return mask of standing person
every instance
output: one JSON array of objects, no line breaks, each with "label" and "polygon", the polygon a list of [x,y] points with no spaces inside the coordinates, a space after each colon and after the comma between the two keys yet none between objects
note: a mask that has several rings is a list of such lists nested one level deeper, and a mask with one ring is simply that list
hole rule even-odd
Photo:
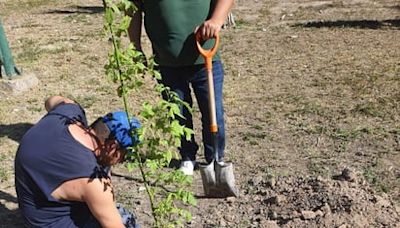
[{"label": "standing person", "polygon": [[[204,58],[200,56],[196,47],[195,34],[199,32],[204,43],[202,48],[209,49],[215,44],[213,38],[219,33],[233,4],[233,0],[166,0],[162,1],[154,0],[133,0],[138,9],[133,16],[129,29],[129,35],[137,50],[142,51],[140,38],[141,36],[142,16],[144,12],[144,23],[146,31],[152,44],[153,51],[162,77],[161,82],[175,91],[182,100],[192,106],[191,87],[193,90],[201,113],[203,145],[206,160],[209,164],[214,157],[212,146],[212,137],[209,127],[210,123],[208,105],[207,71],[204,66]],[[224,156],[225,139],[223,100],[223,87],[224,71],[218,52],[213,59],[213,68],[216,110],[218,129],[217,141],[218,145],[219,158],[221,162]],[[182,159],[180,169],[187,175],[193,175],[198,146],[193,137],[188,141],[183,137],[180,152]],[[186,108],[182,107],[182,113],[184,117],[180,121],[185,126],[193,129],[192,115]]]},{"label": "standing person", "polygon": [[129,125],[126,113],[121,111],[110,113],[103,117],[98,118],[92,125],[88,126],[84,110],[72,100],[59,96],[51,96],[45,103],[47,114],[23,136],[15,158],[15,183],[19,207],[26,227],[60,227],[64,228],[77,227],[97,228],[102,227],[136,227],[134,215],[115,205],[113,190],[109,174],[109,166],[116,164],[124,160],[126,148],[136,143],[129,134],[131,129],[140,127],[139,122],[134,117]]}]

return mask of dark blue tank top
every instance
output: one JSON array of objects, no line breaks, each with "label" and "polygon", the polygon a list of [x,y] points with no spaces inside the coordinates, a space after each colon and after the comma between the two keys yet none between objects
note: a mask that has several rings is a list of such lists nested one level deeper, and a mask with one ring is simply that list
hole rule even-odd
[{"label": "dark blue tank top", "polygon": [[101,175],[100,168],[92,151],[81,144],[73,138],[68,129],[68,125],[76,121],[81,123],[87,128],[87,122],[85,114],[78,104],[62,104],[55,108],[46,115],[34,126],[26,133],[22,139],[16,155],[15,164],[15,182],[19,206],[21,212],[24,219],[24,224],[28,227],[55,227],[60,228],[81,227],[91,215],[90,211],[85,203],[81,202],[60,201],[52,197],[51,193],[64,182],[76,178],[91,178]]}]

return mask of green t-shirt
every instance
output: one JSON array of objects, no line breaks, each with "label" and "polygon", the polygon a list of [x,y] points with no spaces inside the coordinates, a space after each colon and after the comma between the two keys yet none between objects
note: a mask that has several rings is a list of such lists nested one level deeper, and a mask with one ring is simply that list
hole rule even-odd
[{"label": "green t-shirt", "polygon": [[[145,15],[144,20],[146,31],[152,43],[153,50],[155,55],[155,61],[162,66],[170,66],[174,67],[191,65],[204,63],[204,59],[199,53],[196,46],[194,32],[195,28],[201,24],[210,17],[213,7],[213,0],[143,0],[143,4]],[[210,49],[214,44],[214,38],[204,43],[203,48]],[[217,53],[213,60],[219,59],[219,54]]]}]

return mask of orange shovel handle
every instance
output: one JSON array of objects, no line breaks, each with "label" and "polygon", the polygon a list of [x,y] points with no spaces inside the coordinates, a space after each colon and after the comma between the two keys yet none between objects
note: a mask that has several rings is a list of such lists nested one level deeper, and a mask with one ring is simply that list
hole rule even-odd
[{"label": "orange shovel handle", "polygon": [[214,84],[213,78],[212,63],[213,56],[216,54],[219,43],[219,35],[217,34],[215,38],[215,43],[213,47],[211,49],[207,50],[203,49],[201,45],[200,46],[201,37],[200,33],[196,33],[196,42],[199,53],[204,57],[205,61],[205,65],[207,70],[208,92],[208,97],[210,120],[210,131],[216,138],[216,134],[218,130],[217,122],[216,117],[216,107],[215,103]]},{"label": "orange shovel handle", "polygon": [[196,40],[197,48],[199,52],[204,58],[206,62],[206,68],[208,69],[212,69],[212,60],[217,51],[219,44],[219,36],[220,35],[216,34],[214,46],[210,49],[209,50],[203,49],[200,43],[202,41],[201,34],[198,32],[197,31],[195,38],[196,36]]}]

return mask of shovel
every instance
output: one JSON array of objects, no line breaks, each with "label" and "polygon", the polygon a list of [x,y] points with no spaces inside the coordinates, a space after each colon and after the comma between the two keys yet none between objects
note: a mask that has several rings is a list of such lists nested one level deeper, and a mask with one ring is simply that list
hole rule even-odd
[{"label": "shovel", "polygon": [[203,49],[200,43],[201,39],[200,33],[196,33],[196,42],[198,51],[205,58],[205,65],[207,70],[208,92],[209,101],[208,102],[210,118],[210,131],[212,135],[212,144],[213,146],[214,158],[210,164],[206,165],[199,165],[199,167],[202,179],[205,196],[210,197],[223,198],[233,196],[238,197],[238,191],[235,186],[235,181],[233,171],[233,164],[229,162],[219,162],[217,139],[218,126],[216,119],[216,110],[215,103],[214,86],[212,66],[212,60],[217,50],[219,43],[219,35],[217,34],[215,38],[215,45],[209,50]]}]

